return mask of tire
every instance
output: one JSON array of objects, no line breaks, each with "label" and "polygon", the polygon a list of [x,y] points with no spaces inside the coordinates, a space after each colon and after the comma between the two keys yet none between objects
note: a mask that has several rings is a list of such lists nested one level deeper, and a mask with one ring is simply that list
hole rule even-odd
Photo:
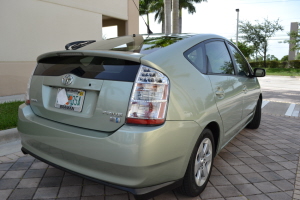
[{"label": "tire", "polygon": [[205,188],[209,180],[211,173],[213,164],[213,160],[215,153],[215,145],[213,135],[210,129],[204,129],[199,138],[193,150],[186,172],[184,177],[182,186],[178,188],[179,192],[185,195],[193,197],[198,196]]},{"label": "tire", "polygon": [[259,128],[261,119],[261,107],[262,101],[260,98],[257,102],[257,103],[254,116],[252,120],[246,127],[246,128],[251,129],[255,129]]}]

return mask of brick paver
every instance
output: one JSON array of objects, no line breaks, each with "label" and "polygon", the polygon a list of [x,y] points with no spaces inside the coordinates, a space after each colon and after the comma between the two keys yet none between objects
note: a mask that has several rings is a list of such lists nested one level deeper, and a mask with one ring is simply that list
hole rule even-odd
[{"label": "brick paver", "polygon": [[[245,129],[218,154],[215,159],[211,178],[205,190],[200,196],[192,198],[186,197],[174,191],[169,191],[153,198],[155,200],[197,200],[214,199],[239,200],[272,199],[289,200],[296,199],[300,200],[300,166],[299,162],[300,144],[300,127],[299,118],[276,116],[263,114],[260,128],[256,130]],[[60,200],[64,199],[93,200],[134,200],[133,196],[126,192],[102,185],[65,172],[50,166],[28,155],[24,155],[20,152],[0,157],[0,200],[37,199],[53,199]]]}]

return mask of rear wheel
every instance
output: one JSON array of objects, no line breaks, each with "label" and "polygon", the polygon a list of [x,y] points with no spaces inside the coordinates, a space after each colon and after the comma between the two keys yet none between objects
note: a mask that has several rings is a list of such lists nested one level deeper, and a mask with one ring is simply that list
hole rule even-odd
[{"label": "rear wheel", "polygon": [[256,107],[254,116],[252,120],[246,127],[247,128],[252,129],[256,129],[260,126],[261,116],[261,105],[262,101],[260,98],[257,102],[257,106]]},{"label": "rear wheel", "polygon": [[211,172],[213,164],[213,160],[215,151],[215,147],[214,140],[212,132],[208,129],[204,129],[197,142],[195,146],[191,157],[189,163],[186,173],[184,177],[182,186],[178,190],[182,193],[188,196],[192,196],[193,197],[199,195],[205,188],[208,182]]}]

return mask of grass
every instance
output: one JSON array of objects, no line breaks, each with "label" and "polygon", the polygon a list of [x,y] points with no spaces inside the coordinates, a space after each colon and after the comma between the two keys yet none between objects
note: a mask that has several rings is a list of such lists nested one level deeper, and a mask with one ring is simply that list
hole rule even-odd
[{"label": "grass", "polygon": [[18,116],[18,107],[23,103],[25,103],[22,101],[14,101],[16,102],[12,102],[4,103],[0,104],[0,130],[4,130],[12,128],[14,128],[17,126]]},{"label": "grass", "polygon": [[269,75],[288,76],[300,76],[300,69],[288,68],[266,68],[266,74]]}]

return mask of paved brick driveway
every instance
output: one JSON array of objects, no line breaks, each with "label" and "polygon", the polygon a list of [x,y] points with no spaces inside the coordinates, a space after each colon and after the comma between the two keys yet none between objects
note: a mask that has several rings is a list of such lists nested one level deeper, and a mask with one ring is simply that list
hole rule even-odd
[{"label": "paved brick driveway", "polygon": [[[230,200],[249,199],[276,199],[280,200],[289,199],[300,199],[300,165],[298,165],[300,148],[300,124],[299,118],[276,116],[263,114],[260,128],[256,130],[245,129],[216,157],[212,174],[208,186],[200,196],[195,198],[187,198],[175,192],[171,191],[154,198],[155,200],[208,199],[226,199]],[[133,196],[125,192],[101,185],[64,172],[54,168],[29,156],[25,156],[21,152],[9,155],[0,158],[0,200],[34,199],[103,200],[111,200],[134,199]]]}]

